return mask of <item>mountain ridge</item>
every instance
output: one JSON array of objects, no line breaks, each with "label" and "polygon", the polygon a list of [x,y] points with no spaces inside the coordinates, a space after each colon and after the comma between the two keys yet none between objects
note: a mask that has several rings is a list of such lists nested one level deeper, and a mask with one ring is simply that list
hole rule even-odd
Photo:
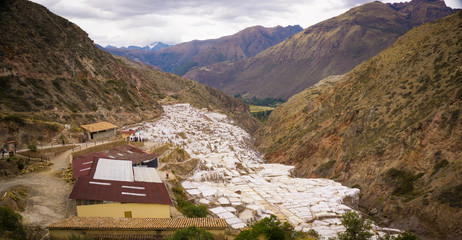
[{"label": "mountain ridge", "polygon": [[258,124],[251,116],[246,105],[241,101],[219,91],[175,75],[159,71],[153,67],[131,62],[123,58],[117,58],[98,48],[83,30],[73,23],[52,13],[43,6],[24,0],[7,0],[0,3],[0,31],[3,35],[0,39],[0,122],[1,140],[14,138],[20,144],[29,144],[34,140],[52,137],[44,134],[44,127],[38,123],[43,123],[56,133],[65,124],[77,125],[99,121],[110,121],[118,125],[123,125],[156,118],[162,113],[161,104],[178,101],[190,102],[195,107],[212,109],[226,114],[250,131],[254,130]]},{"label": "mountain ridge", "polygon": [[112,54],[123,56],[133,60],[155,66],[164,71],[170,72],[182,75],[190,69],[195,67],[199,67],[222,61],[234,61],[244,59],[255,55],[263,50],[280,42],[286,38],[302,30],[300,26],[296,25],[294,26],[266,28],[261,26],[250,27],[242,30],[235,34],[216,39],[202,40],[195,40],[171,46],[155,52],[144,52],[139,50],[105,49]]},{"label": "mountain ridge", "polygon": [[447,17],[416,27],[401,37],[389,48],[342,76],[331,77],[293,96],[285,103],[275,109],[256,134],[257,143],[268,161],[294,165],[296,176],[331,178],[348,186],[361,188],[360,207],[380,224],[411,230],[425,239],[455,239],[461,234],[462,204],[461,188],[462,162],[461,140],[462,130],[462,58],[462,10]]},{"label": "mountain ridge", "polygon": [[[449,15],[453,10],[447,8],[443,1],[428,1],[414,0],[407,4],[403,4],[398,10],[391,6],[380,2],[371,2],[351,9],[345,13],[333,18],[321,22],[305,29],[299,33],[274,46],[269,48],[255,56],[241,61],[228,63],[219,63],[191,70],[184,77],[215,87],[231,94],[238,94],[248,98],[255,96],[261,98],[282,98],[287,99],[294,94],[316,83],[323,78],[332,75],[344,74],[365,60],[372,57],[393,44],[395,40],[413,27],[419,25],[417,22],[434,20],[442,16]],[[417,9],[417,14],[411,14],[413,9]],[[424,13],[433,13],[428,16]]]}]

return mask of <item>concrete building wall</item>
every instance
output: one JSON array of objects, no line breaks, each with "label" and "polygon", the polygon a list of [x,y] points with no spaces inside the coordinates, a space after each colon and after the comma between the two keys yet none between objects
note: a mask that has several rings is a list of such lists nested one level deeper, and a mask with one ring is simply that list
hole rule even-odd
[{"label": "concrete building wall", "polygon": [[101,132],[93,133],[93,139],[98,139],[109,138],[115,136],[115,129],[110,129],[112,130],[106,130]]},{"label": "concrete building wall", "polygon": [[131,218],[170,218],[170,205],[160,204],[152,204],[130,203],[108,203],[106,204],[83,205],[77,206],[77,215],[80,217],[126,217],[126,213],[131,212]]}]

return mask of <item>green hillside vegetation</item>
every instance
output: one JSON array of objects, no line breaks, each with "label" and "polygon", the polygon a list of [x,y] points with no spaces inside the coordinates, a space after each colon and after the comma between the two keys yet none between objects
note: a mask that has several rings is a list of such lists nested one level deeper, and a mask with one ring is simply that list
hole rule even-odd
[{"label": "green hillside vegetation", "polygon": [[78,26],[52,13],[42,6],[25,0],[5,0],[0,5],[0,31],[3,35],[0,39],[0,116],[1,141],[15,138],[19,144],[27,145],[41,138],[45,140],[62,130],[65,123],[74,125],[85,124],[103,120],[112,122],[119,126],[156,118],[162,113],[161,104],[171,102],[188,102],[197,107],[206,107],[231,116],[245,128],[250,131],[256,129],[257,123],[251,116],[246,105],[241,101],[217,90],[177,76],[159,71],[152,67],[128,61],[124,58],[116,58],[106,52],[99,49]]},{"label": "green hillside vegetation", "polygon": [[257,132],[257,141],[268,161],[296,165],[296,176],[332,178],[349,186],[361,187],[360,206],[380,223],[398,226],[429,238],[457,238],[462,222],[461,196],[457,191],[461,189],[462,159],[462,110],[462,58],[462,12],[458,11],[450,16],[436,22],[428,23],[413,29],[397,40],[395,44],[370,60],[366,61],[344,76],[330,78],[294,96],[273,111],[268,119]]},{"label": "green hillside vegetation", "polygon": [[432,21],[451,14],[454,10],[446,7],[443,1],[414,0],[410,2],[395,5],[385,4],[377,1],[358,6],[336,17],[324,21],[307,28],[282,42],[265,50],[253,57],[240,61],[219,63],[194,69],[185,74],[185,77],[217,88],[231,94],[240,94],[245,98],[256,96],[262,98],[269,97],[286,99],[308,87],[312,86],[325,77],[346,73],[364,61],[374,56],[393,44],[398,38],[414,27],[426,22]]}]

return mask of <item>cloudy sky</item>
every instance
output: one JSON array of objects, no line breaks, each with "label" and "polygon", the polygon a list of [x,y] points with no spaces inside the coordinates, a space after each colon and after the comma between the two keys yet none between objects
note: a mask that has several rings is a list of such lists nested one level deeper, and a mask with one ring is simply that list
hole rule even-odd
[{"label": "cloudy sky", "polygon": [[[97,43],[101,45],[126,46],[130,45],[145,46],[155,41],[159,41],[170,44],[175,44],[196,39],[200,40],[216,38],[233,34],[247,27],[259,25],[267,27],[294,25],[299,25],[304,28],[308,27],[321,21],[340,14],[351,8],[373,0],[129,0],[31,0],[43,5],[56,14],[66,18],[80,26]],[[445,0],[446,4],[453,8],[462,8],[462,0]],[[384,2],[400,2],[396,1],[382,1]]]}]

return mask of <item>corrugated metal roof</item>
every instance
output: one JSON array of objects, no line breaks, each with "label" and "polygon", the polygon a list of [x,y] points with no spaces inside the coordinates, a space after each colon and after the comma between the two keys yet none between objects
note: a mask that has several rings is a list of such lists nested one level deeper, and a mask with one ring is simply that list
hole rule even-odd
[{"label": "corrugated metal roof", "polygon": [[102,131],[106,130],[113,129],[117,128],[117,126],[111,123],[107,122],[98,122],[98,123],[83,125],[81,125],[81,128],[88,130],[90,132],[95,132]]},{"label": "corrugated metal roof", "polygon": [[159,183],[162,182],[162,181],[156,169],[155,168],[141,167],[133,167],[135,181],[140,182],[155,182]]},{"label": "corrugated metal roof", "polygon": [[98,159],[99,158],[109,158],[109,156],[115,156],[121,160],[129,160],[135,163],[139,163],[148,160],[152,160],[158,156],[155,154],[149,153],[141,149],[135,147],[131,145],[125,145],[106,150],[103,152],[98,152],[76,157],[72,160],[73,174],[75,179],[82,175],[87,175],[90,173],[90,169],[87,168],[92,166],[88,163]]},{"label": "corrugated metal roof", "polygon": [[83,200],[88,200],[111,201],[125,203],[136,203],[159,204],[164,204],[171,205],[172,203],[169,195],[164,183],[142,182],[113,181],[92,179],[91,176],[82,176],[78,178],[69,197],[70,199]]},{"label": "corrugated metal roof", "polygon": [[81,230],[90,229],[130,229],[153,230],[158,230],[179,229],[186,228],[190,226],[195,226],[199,228],[214,229],[223,229],[228,226],[225,220],[220,218],[121,218],[99,217],[71,217],[48,226],[49,229],[77,229]]},{"label": "corrugated metal roof", "polygon": [[93,178],[94,179],[102,180],[121,181],[133,182],[134,180],[132,162],[127,160],[120,160],[103,158],[99,158]]}]

